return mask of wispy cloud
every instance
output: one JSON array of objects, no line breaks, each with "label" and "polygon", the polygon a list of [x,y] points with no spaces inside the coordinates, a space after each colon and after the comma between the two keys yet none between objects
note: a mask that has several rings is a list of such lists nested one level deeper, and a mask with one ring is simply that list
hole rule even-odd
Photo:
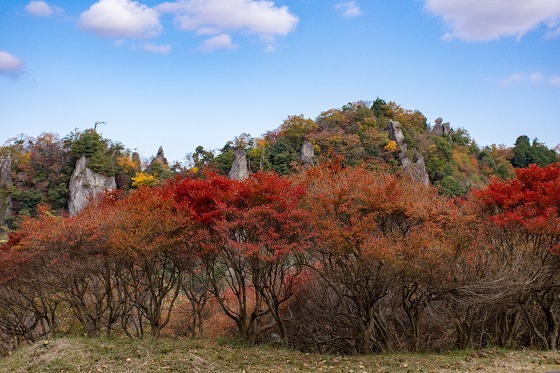
[{"label": "wispy cloud", "polygon": [[81,28],[103,37],[118,38],[144,39],[156,37],[160,34],[163,28],[159,20],[159,13],[154,9],[131,0],[100,0],[95,3],[86,11],[81,14],[78,23]]},{"label": "wispy cloud", "polygon": [[211,52],[218,49],[237,49],[238,45],[234,44],[230,35],[226,34],[220,34],[204,41],[201,45],[201,50],[205,52]]},{"label": "wispy cloud", "polygon": [[443,36],[444,40],[457,39],[468,41],[485,41],[497,39],[507,36],[513,36],[520,38],[528,32],[541,25],[547,26],[547,37],[555,37],[560,36],[560,0],[549,0],[543,1],[531,0],[457,0],[453,1],[447,0],[425,0],[424,8],[429,12],[442,18],[448,30]]},{"label": "wispy cloud", "polygon": [[528,74],[516,72],[501,81],[501,87],[509,87],[514,85],[520,83],[526,82],[534,84],[540,84],[547,81],[549,85],[556,86],[560,86],[560,75],[550,76],[548,78],[544,77],[541,73],[535,72]]},{"label": "wispy cloud", "polygon": [[534,83],[538,83],[542,82],[543,79],[542,74],[538,73],[534,72],[536,73],[533,73],[529,76],[529,80]]},{"label": "wispy cloud", "polygon": [[524,74],[518,73],[513,73],[513,74],[506,78],[501,81],[501,85],[504,87],[507,87],[512,85],[518,82],[526,80],[527,78]]},{"label": "wispy cloud", "polygon": [[363,12],[355,1],[347,1],[349,2],[344,2],[338,3],[335,5],[335,9],[341,12],[344,17],[351,18],[357,17],[362,15],[364,13]]},{"label": "wispy cloud", "polygon": [[551,76],[549,79],[549,84],[553,86],[560,86],[560,75],[554,75],[556,76]]},{"label": "wispy cloud", "polygon": [[20,59],[6,51],[0,51],[0,75],[6,75],[14,77],[18,75],[23,72],[24,66],[23,62]]},{"label": "wispy cloud", "polygon": [[182,30],[193,31],[199,35],[216,35],[220,38],[211,38],[204,42],[203,49],[215,43],[222,43],[227,46],[225,34],[231,39],[230,33],[235,32],[257,35],[260,40],[268,40],[267,44],[274,48],[274,37],[285,36],[294,30],[299,20],[295,15],[291,14],[286,6],[276,6],[274,1],[262,0],[180,0],[172,2],[165,2],[155,7],[161,14],[173,14],[176,27]]},{"label": "wispy cloud", "polygon": [[54,9],[45,1],[38,1],[32,0],[34,1],[30,1],[25,7],[25,10],[27,13],[37,17],[49,17],[53,15],[54,13]]},{"label": "wispy cloud", "polygon": [[168,54],[171,50],[171,46],[166,44],[164,45],[156,45],[152,43],[144,43],[142,47],[144,50],[152,53],[161,54]]}]

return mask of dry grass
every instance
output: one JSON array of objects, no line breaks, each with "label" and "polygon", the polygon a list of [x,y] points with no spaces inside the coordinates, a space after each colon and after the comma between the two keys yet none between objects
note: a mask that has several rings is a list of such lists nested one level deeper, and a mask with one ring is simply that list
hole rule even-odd
[{"label": "dry grass", "polygon": [[231,343],[220,344],[216,342],[184,339],[176,340],[167,339],[156,341],[133,341],[122,339],[110,339],[63,338],[50,341],[47,345],[41,342],[22,348],[9,357],[0,359],[0,372],[190,372],[459,372],[560,372],[560,352],[526,351],[509,351],[497,349],[488,349],[480,351],[455,351],[437,354],[392,354],[361,356],[337,356],[314,354],[306,354],[271,346],[262,346],[250,349]]}]

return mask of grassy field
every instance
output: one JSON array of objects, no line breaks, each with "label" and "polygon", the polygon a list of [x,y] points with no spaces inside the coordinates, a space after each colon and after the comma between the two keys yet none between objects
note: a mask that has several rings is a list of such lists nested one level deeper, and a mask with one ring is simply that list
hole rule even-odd
[{"label": "grassy field", "polygon": [[168,371],[191,372],[408,372],[560,372],[560,352],[526,351],[511,351],[496,349],[487,349],[480,351],[456,351],[434,354],[391,354],[360,356],[337,356],[301,353],[272,346],[262,346],[250,349],[230,343],[221,343],[183,339],[177,340],[165,339],[157,341],[133,341],[122,339],[110,339],[61,338],[24,347],[7,357],[0,359],[0,372],[159,372]]}]

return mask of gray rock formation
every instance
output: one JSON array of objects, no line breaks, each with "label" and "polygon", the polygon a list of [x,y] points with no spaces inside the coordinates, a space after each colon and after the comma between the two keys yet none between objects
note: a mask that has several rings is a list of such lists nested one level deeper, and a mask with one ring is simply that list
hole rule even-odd
[{"label": "gray rock formation", "polygon": [[243,150],[238,149],[234,151],[234,158],[232,166],[228,174],[228,178],[235,180],[242,180],[246,179],[249,175],[249,171],[246,154]]},{"label": "gray rock formation", "polygon": [[109,177],[96,173],[87,167],[87,158],[83,155],[77,162],[73,173],[71,176],[69,187],[69,212],[71,216],[75,215],[87,205],[91,199],[95,198],[99,194],[106,190],[111,190],[116,189],[115,177]]},{"label": "gray rock formation", "polygon": [[388,128],[389,136],[391,139],[395,140],[398,146],[401,147],[404,143],[404,135],[400,127],[400,123],[396,121],[389,120]]},{"label": "gray rock formation", "polygon": [[414,158],[414,162],[412,162],[406,169],[403,167],[406,173],[410,175],[412,179],[425,185],[429,185],[429,176],[427,173],[424,159],[421,154],[417,154]]},{"label": "gray rock formation", "polygon": [[164,155],[163,147],[161,146],[160,146],[157,153],[155,157],[150,164],[150,168],[154,163],[159,163],[162,165],[168,166],[169,165],[167,160]]},{"label": "gray rock formation", "polygon": [[11,202],[11,197],[8,192],[8,188],[12,185],[11,166],[11,158],[12,157],[8,156],[4,158],[0,158],[0,226],[4,225],[7,218],[11,216],[12,203]]},{"label": "gray rock formation", "polygon": [[398,155],[399,161],[403,169],[403,170],[407,169],[412,165],[412,161],[408,158],[407,153],[407,146],[408,145],[404,144],[400,147],[400,151]]},{"label": "gray rock formation", "polygon": [[[408,146],[404,141],[404,135],[398,122],[390,120],[388,127],[389,137],[396,142],[400,150],[398,155],[399,161],[404,172],[409,175],[412,179],[427,185],[429,184],[429,176],[426,171],[425,162],[422,156],[418,151],[414,150],[412,152],[408,150]],[[413,159],[409,159],[411,155]]]},{"label": "gray rock formation", "polygon": [[314,162],[314,147],[312,143],[307,140],[304,140],[301,150],[300,154],[301,162],[304,165],[312,165]]},{"label": "gray rock formation", "polygon": [[141,161],[140,156],[138,152],[133,152],[131,158],[134,164],[135,164],[135,168],[134,171],[139,172],[142,170]]},{"label": "gray rock formation", "polygon": [[442,124],[443,120],[440,116],[435,120],[435,124],[431,132],[436,135],[439,136],[446,135],[446,136],[450,135],[451,131],[450,123],[448,122],[443,123]]}]

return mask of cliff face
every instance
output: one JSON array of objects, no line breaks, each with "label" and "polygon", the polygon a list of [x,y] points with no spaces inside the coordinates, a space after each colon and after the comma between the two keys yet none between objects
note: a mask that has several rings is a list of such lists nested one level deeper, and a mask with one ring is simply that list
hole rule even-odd
[{"label": "cliff face", "polygon": [[12,205],[11,201],[11,197],[8,192],[8,188],[11,186],[12,182],[11,172],[12,172],[11,162],[11,158],[12,157],[8,156],[0,160],[0,226],[4,225],[4,223],[9,216],[11,216],[11,209]]},{"label": "cliff face", "polygon": [[249,171],[246,154],[243,150],[235,150],[233,163],[228,175],[229,178],[235,180],[242,180],[246,179],[249,175]]},{"label": "cliff face", "polygon": [[305,140],[302,145],[301,151],[300,153],[301,163],[304,165],[312,165],[314,162],[314,149],[313,145],[310,141],[306,140]]},{"label": "cliff face", "polygon": [[93,172],[91,169],[87,168],[87,158],[83,155],[77,162],[73,173],[70,180],[69,189],[69,213],[71,216],[75,215],[88,204],[89,201],[103,191],[116,189],[115,177],[109,177]]}]

